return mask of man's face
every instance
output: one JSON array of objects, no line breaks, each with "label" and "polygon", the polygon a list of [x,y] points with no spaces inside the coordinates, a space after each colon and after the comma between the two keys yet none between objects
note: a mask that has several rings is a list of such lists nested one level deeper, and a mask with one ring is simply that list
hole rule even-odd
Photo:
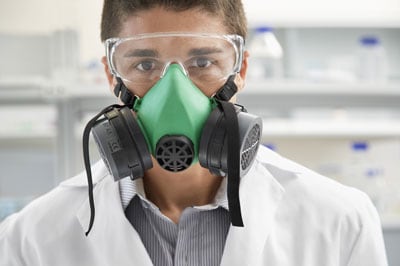
[{"label": "man's face", "polygon": [[[123,22],[121,31],[117,36],[121,38],[125,38],[138,35],[138,34],[155,33],[181,32],[202,33],[224,34],[228,34],[228,29],[224,26],[221,18],[207,13],[198,9],[192,9],[181,12],[169,11],[162,8],[158,7],[148,10],[139,12],[133,16],[130,17]],[[163,54],[169,55],[173,56],[177,51],[177,47],[184,47],[180,44],[169,43],[167,42],[163,44],[161,43],[151,45],[158,45],[157,50],[163,50]],[[242,70],[235,80],[239,89],[243,88],[243,81],[245,74],[247,62],[247,54],[246,52],[242,65]],[[106,71],[110,84],[111,90],[116,84],[116,80],[109,73],[107,64],[105,63],[106,59],[102,59],[106,66]],[[133,93],[139,96],[143,96],[146,91],[135,88]],[[209,96],[210,96],[211,92],[203,92]],[[221,82],[218,87],[222,86],[224,82]],[[178,50],[181,52],[182,48]]]}]

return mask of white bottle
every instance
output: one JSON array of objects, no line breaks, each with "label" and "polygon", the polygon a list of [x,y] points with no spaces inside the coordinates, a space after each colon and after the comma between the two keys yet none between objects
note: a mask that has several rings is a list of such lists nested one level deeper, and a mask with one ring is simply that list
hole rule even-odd
[{"label": "white bottle", "polygon": [[283,78],[283,63],[282,65],[283,50],[281,46],[273,32],[272,28],[266,27],[260,27],[255,29],[254,37],[250,40],[248,48],[250,54],[248,71],[248,75],[249,79],[260,81],[258,80],[269,79],[278,80]]},{"label": "white bottle", "polygon": [[361,189],[364,185],[365,172],[368,167],[369,160],[368,155],[368,143],[364,141],[355,141],[351,143],[351,153],[348,161],[346,165],[346,175],[344,183],[351,186]]},{"label": "white bottle", "polygon": [[386,186],[383,169],[375,166],[371,166],[370,168],[366,170],[365,175],[366,179],[362,190],[367,193],[377,209],[380,214],[384,213],[385,209],[385,196],[387,187]]},{"label": "white bottle", "polygon": [[378,165],[372,156],[368,142],[362,141],[356,141],[351,144],[352,152],[348,166],[347,180],[346,184],[357,188],[365,192],[370,198],[379,212],[382,213],[384,212],[386,185],[383,166]]},{"label": "white bottle", "polygon": [[388,77],[388,69],[387,56],[386,51],[381,42],[379,38],[375,36],[364,36],[359,39],[358,60],[358,74],[360,81],[365,82],[383,82],[387,81]]}]

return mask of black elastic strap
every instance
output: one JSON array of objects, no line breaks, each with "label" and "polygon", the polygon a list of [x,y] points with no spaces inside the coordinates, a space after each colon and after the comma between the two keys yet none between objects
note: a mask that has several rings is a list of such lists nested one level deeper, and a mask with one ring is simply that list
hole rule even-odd
[{"label": "black elastic strap", "polygon": [[215,96],[216,99],[223,101],[229,101],[237,91],[238,90],[236,85],[234,81],[235,77],[235,75],[231,75],[226,82],[217,92]]},{"label": "black elastic strap", "polygon": [[240,171],[240,152],[238,119],[236,113],[234,105],[230,102],[220,101],[221,106],[224,111],[227,129],[228,135],[227,133],[228,149],[228,172],[227,176],[228,180],[227,188],[228,192],[228,203],[232,226],[244,227],[241,213],[241,209],[239,197]]},{"label": "black elastic strap", "polygon": [[121,78],[117,77],[116,76],[117,81],[117,85],[114,88],[114,93],[116,97],[120,98],[121,101],[127,106],[131,108],[132,108],[136,99],[136,98],[128,89],[124,84]]},{"label": "black elastic strap", "polygon": [[93,183],[91,169],[89,153],[89,139],[91,130],[97,121],[99,117],[108,112],[114,108],[119,108],[124,107],[118,104],[114,104],[105,108],[89,121],[85,127],[83,134],[83,154],[86,173],[87,177],[88,185],[88,192],[90,208],[91,213],[90,214],[90,220],[89,227],[85,235],[88,235],[94,223],[95,211],[93,192]]}]

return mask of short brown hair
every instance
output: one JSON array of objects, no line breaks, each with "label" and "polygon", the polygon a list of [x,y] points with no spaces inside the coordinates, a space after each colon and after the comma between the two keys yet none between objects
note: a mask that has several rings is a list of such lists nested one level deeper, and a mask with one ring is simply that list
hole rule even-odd
[{"label": "short brown hair", "polygon": [[224,25],[228,28],[230,34],[237,34],[245,38],[247,34],[247,23],[243,7],[241,0],[159,0],[104,0],[101,24],[101,40],[104,41],[109,38],[116,37],[115,35],[121,31],[122,24],[125,19],[139,11],[148,10],[154,7],[159,6],[166,8],[168,10],[178,11],[183,11],[194,8],[199,8],[213,15],[222,16]]}]

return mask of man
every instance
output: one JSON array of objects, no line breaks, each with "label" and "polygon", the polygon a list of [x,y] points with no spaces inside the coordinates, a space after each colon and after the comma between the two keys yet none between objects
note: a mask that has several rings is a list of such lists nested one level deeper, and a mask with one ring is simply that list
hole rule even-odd
[{"label": "man", "polygon": [[[102,21],[102,39],[107,45],[107,57],[102,58],[112,91],[135,112],[123,111],[122,107],[114,107],[103,112],[107,118],[91,125],[105,162],[98,162],[89,172],[66,181],[49,193],[33,202],[23,210],[5,220],[0,228],[0,265],[263,265],[325,266],[330,265],[387,265],[379,219],[376,211],[365,194],[334,182],[261,147],[249,170],[240,180],[240,204],[232,204],[229,183],[237,173],[230,172],[236,165],[228,163],[227,177],[216,174],[201,155],[202,144],[195,144],[188,150],[196,155],[187,162],[181,162],[178,155],[166,159],[157,153],[162,134],[157,135],[160,128],[186,130],[195,132],[186,143],[198,143],[197,127],[203,127],[211,111],[230,98],[215,95],[231,81],[239,90],[243,88],[246,75],[248,53],[243,50],[241,39],[246,37],[246,24],[242,5],[239,0],[187,1],[165,1],[105,0]],[[112,157],[114,152],[118,152],[126,141],[108,142],[104,140],[108,133],[113,136],[123,133],[110,131],[110,125],[117,127],[112,118],[123,116],[122,123],[131,123],[130,131],[137,123],[140,134],[133,141],[143,137],[149,148],[136,149],[132,155],[138,160],[130,164],[131,178],[123,178],[120,161],[131,160],[130,156]],[[88,201],[86,177],[92,175],[94,186]],[[186,112],[183,125],[174,117]],[[197,115],[193,122],[190,118],[193,111]],[[138,164],[140,169],[132,171]],[[94,220],[94,206],[97,214]],[[235,134],[234,129],[227,134]]]}]

